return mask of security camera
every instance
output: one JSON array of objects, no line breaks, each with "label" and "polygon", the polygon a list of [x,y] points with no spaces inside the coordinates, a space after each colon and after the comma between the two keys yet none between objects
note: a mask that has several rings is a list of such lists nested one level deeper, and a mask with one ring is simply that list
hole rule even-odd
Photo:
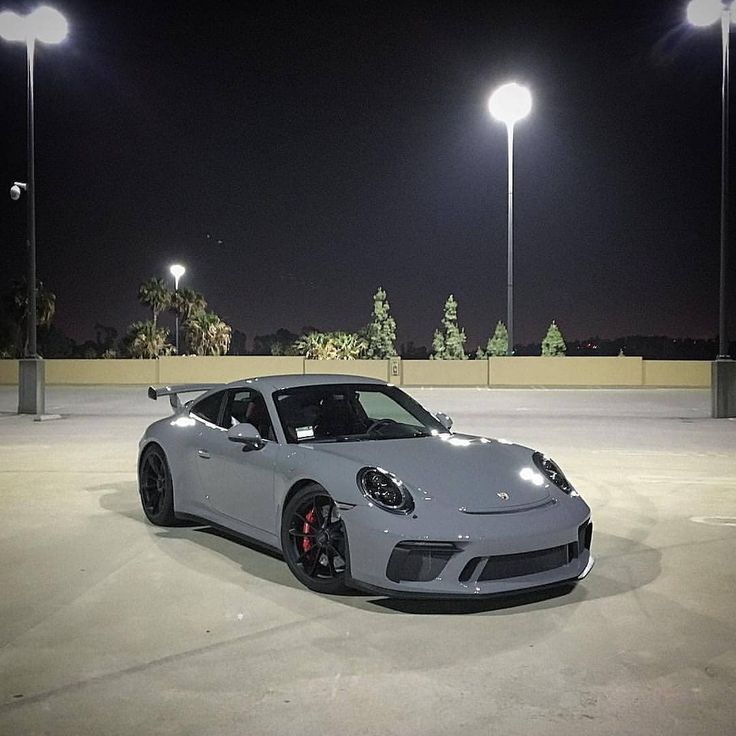
[{"label": "security camera", "polygon": [[22,182],[14,182],[10,189],[10,196],[13,201],[17,201],[21,196],[21,192],[26,190],[26,184]]}]

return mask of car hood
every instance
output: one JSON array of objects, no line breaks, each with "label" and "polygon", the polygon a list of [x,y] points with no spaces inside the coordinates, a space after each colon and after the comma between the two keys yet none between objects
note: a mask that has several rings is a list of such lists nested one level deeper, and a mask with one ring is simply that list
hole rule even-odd
[{"label": "car hood", "polygon": [[467,513],[504,513],[532,508],[552,502],[551,485],[535,466],[532,460],[533,451],[526,447],[481,438],[458,435],[443,435],[433,437],[406,439],[327,443],[316,443],[311,447],[318,452],[352,461],[359,467],[374,466],[393,473],[409,487],[418,502],[422,496]]}]

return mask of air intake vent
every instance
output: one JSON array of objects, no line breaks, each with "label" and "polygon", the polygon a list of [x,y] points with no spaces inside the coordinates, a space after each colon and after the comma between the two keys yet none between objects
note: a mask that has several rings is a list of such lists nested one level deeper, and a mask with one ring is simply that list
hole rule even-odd
[{"label": "air intake vent", "polygon": [[548,571],[565,565],[570,562],[570,544],[553,548],[524,553],[489,557],[477,580],[481,581],[498,580],[535,574]]},{"label": "air intake vent", "polygon": [[387,568],[386,574],[389,579],[395,582],[425,582],[436,579],[443,571],[448,561],[459,550],[452,542],[409,541],[399,543],[392,552]]}]

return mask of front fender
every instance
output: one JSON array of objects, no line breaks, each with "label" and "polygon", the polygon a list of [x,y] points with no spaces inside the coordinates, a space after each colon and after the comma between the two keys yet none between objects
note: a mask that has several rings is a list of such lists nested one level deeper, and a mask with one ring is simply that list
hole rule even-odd
[{"label": "front fender", "polygon": [[356,478],[358,472],[362,466],[351,460],[327,455],[312,446],[287,445],[282,456],[278,461],[276,469],[277,518],[281,517],[285,502],[290,490],[300,483],[310,481],[318,483],[327,490],[336,503],[353,506],[360,505],[367,505],[367,501],[358,488]]}]

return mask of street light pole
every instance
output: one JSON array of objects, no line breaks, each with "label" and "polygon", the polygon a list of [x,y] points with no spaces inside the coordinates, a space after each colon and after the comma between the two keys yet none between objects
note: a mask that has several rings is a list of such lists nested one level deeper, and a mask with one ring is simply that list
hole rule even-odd
[{"label": "street light pole", "polygon": [[728,169],[730,58],[730,27],[733,20],[732,11],[733,5],[731,1],[711,0],[691,0],[687,7],[687,18],[694,26],[709,26],[720,20],[722,55],[721,113],[721,183],[720,218],[719,320],[719,337],[718,354],[711,368],[711,415],[715,418],[736,417],[736,361],[732,360],[729,354],[729,344],[727,314],[728,207],[729,178]]},{"label": "street light pole", "polygon": [[722,104],[721,129],[721,202],[720,225],[720,267],[719,290],[719,348],[717,360],[729,359],[729,346],[726,313],[726,283],[728,220],[727,216],[729,183],[728,170],[729,97],[730,67],[729,49],[731,14],[730,7],[723,7],[721,14],[722,55],[722,79],[721,100]]},{"label": "street light pole", "polygon": [[508,183],[507,190],[507,333],[508,337],[507,348],[507,355],[513,355],[514,338],[513,305],[514,271],[513,248],[513,156],[514,122],[507,123],[507,149],[508,153],[507,178]]},{"label": "street light pole", "polygon": [[[34,72],[35,38],[29,34],[26,41],[27,55],[27,186],[26,192],[27,218],[27,247],[29,252],[28,265],[28,306],[27,329],[27,349],[25,357],[34,359],[38,359],[37,340],[36,234],[35,195],[35,126],[34,97]],[[36,413],[43,413],[43,406],[41,411]]]},{"label": "street light pole", "polygon": [[508,336],[507,355],[513,355],[514,341],[513,293],[514,287],[513,236],[513,169],[514,129],[515,123],[528,115],[531,109],[531,96],[528,89],[515,83],[510,83],[500,87],[494,92],[489,100],[489,109],[492,116],[497,120],[506,124],[507,131],[508,171],[507,202],[507,330]]},{"label": "street light pole", "polygon": [[[179,264],[170,265],[170,272],[174,278],[175,282],[175,294],[178,294],[179,280],[184,274],[186,270],[185,267]],[[177,355],[179,355],[179,311],[178,304],[175,314],[175,344]]]},{"label": "street light pole", "polygon": [[37,337],[36,214],[35,209],[35,138],[34,75],[35,45],[37,41],[53,44],[63,41],[68,32],[68,24],[63,15],[49,6],[41,6],[25,17],[9,11],[0,12],[0,37],[9,41],[24,42],[26,46],[27,72],[27,180],[24,184],[16,182],[11,189],[11,198],[18,199],[22,190],[26,192],[27,200],[28,298],[26,346],[23,357],[19,362],[19,396],[18,413],[34,414],[41,417],[45,412],[45,370],[43,360],[38,356]]}]

